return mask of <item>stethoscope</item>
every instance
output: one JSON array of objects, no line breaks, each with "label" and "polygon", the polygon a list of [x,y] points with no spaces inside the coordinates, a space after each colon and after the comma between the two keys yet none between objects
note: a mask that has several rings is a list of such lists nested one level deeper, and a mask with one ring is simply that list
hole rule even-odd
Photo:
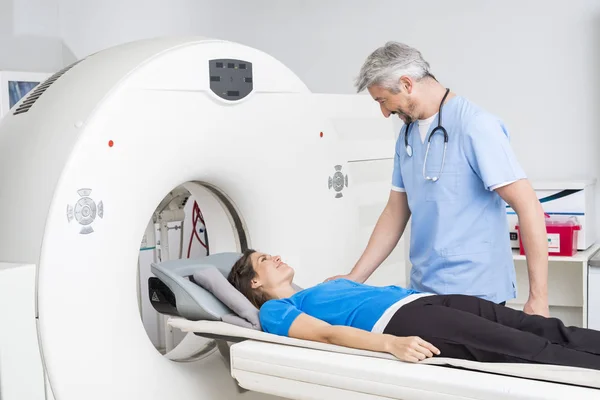
[{"label": "stethoscope", "polygon": [[[442,107],[446,98],[451,90],[448,88],[440,104],[438,115],[438,125],[432,131],[429,136],[425,156],[422,173],[424,179],[433,181],[434,182],[438,181],[441,174],[442,174],[444,165],[447,146],[448,140],[448,134],[446,130],[442,125]],[[431,140],[433,136],[439,129],[444,135],[444,142],[443,155],[441,167],[439,172],[437,176],[431,177],[425,175],[428,154],[430,147]],[[406,125],[405,138],[405,146],[408,157],[412,157],[413,153],[412,146],[408,142],[408,136],[410,128],[413,123]]]}]

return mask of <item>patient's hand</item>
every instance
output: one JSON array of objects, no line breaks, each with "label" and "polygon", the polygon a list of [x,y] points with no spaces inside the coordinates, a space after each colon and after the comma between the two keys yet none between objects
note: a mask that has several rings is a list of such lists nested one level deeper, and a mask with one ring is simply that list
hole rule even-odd
[{"label": "patient's hand", "polygon": [[390,335],[386,335],[386,351],[392,354],[402,361],[413,362],[417,362],[434,356],[435,355],[440,355],[441,351],[430,343],[418,337],[399,337]]}]

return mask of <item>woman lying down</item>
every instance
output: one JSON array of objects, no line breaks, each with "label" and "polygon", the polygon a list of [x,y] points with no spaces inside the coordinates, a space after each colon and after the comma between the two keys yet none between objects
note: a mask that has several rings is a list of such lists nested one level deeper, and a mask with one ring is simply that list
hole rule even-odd
[{"label": "woman lying down", "polygon": [[600,331],[565,326],[559,319],[531,315],[472,296],[460,295],[433,295],[395,286],[379,287],[370,286],[343,279],[332,280],[298,292],[291,286],[295,271],[278,257],[248,249],[234,265],[228,277],[229,282],[242,293],[259,309],[259,317],[264,332],[367,350],[390,353],[403,361],[414,362],[438,355],[446,357],[485,362],[538,363],[600,369]]}]

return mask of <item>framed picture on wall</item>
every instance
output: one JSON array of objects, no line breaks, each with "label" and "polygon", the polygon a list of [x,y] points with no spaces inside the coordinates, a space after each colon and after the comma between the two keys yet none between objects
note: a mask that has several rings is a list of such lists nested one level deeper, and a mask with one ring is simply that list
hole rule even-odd
[{"label": "framed picture on wall", "polygon": [[53,74],[49,73],[13,71],[0,71],[0,118],[7,114],[18,102],[38,85],[47,79]]}]

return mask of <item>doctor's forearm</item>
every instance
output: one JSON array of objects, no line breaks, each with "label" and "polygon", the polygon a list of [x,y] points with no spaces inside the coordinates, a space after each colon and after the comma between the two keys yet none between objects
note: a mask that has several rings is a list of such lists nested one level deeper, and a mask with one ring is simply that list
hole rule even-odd
[{"label": "doctor's forearm", "polygon": [[519,216],[519,221],[523,245],[526,253],[529,281],[529,295],[534,298],[547,299],[548,292],[547,288],[548,274],[548,249],[546,228],[543,211],[541,206],[536,205],[526,212]]}]

